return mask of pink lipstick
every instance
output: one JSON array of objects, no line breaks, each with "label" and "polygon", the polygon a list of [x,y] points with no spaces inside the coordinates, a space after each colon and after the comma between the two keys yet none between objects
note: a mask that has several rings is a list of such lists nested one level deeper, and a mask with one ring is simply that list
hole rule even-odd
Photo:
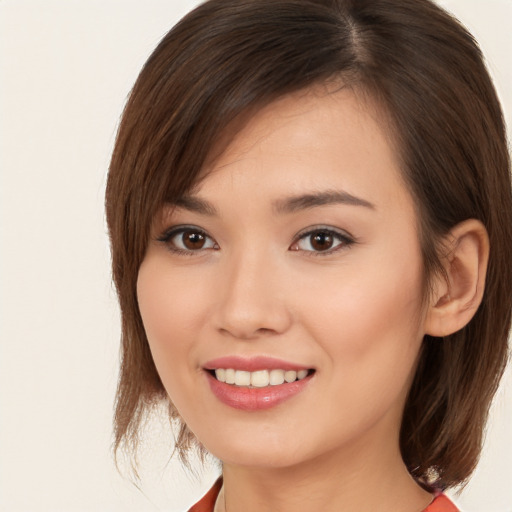
[{"label": "pink lipstick", "polygon": [[298,394],[308,386],[314,374],[314,370],[305,366],[278,359],[261,356],[249,358],[243,358],[235,356],[228,356],[209,361],[202,367],[206,370],[207,380],[214,395],[223,403],[234,408],[247,411],[257,411],[271,408]]}]

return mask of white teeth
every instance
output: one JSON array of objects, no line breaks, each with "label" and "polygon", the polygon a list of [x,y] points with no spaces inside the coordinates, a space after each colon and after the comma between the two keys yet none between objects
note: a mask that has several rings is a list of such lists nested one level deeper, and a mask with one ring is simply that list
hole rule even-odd
[{"label": "white teeth", "polygon": [[302,380],[304,378],[308,375],[308,370],[301,370],[297,372],[297,378],[298,380]]},{"label": "white teeth", "polygon": [[285,379],[284,377],[285,373],[284,370],[276,369],[270,371],[270,375],[269,380],[271,385],[278,385],[283,384]]},{"label": "white teeth", "polygon": [[304,379],[308,374],[308,370],[303,370],[295,371],[291,370],[287,371],[281,369],[265,370],[260,370],[252,372],[239,370],[219,368],[215,370],[215,375],[218,381],[238,386],[262,388],[271,385],[271,386],[280,385],[284,383],[291,383],[295,381]]},{"label": "white teeth", "polygon": [[226,380],[224,381],[228,384],[235,384],[236,380],[236,379],[235,375],[236,373],[234,369],[227,369],[225,370],[225,374]]},{"label": "white teeth", "polygon": [[255,387],[265,387],[269,385],[269,371],[267,370],[262,370],[260,371],[256,371],[251,373],[250,382],[251,380],[251,385]]},{"label": "white teeth", "polygon": [[284,378],[287,383],[289,383],[294,382],[297,378],[297,372],[292,370],[288,371],[287,370],[284,374]]},{"label": "white teeth", "polygon": [[249,386],[251,383],[251,373],[247,371],[235,371],[235,384],[238,386]]},{"label": "white teeth", "polygon": [[226,370],[224,369],[219,369],[215,370],[216,379],[219,380],[221,382],[226,382]]}]

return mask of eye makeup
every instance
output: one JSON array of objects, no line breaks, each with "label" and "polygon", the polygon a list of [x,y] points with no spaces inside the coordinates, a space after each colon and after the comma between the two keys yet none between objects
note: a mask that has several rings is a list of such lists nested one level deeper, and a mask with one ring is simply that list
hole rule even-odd
[{"label": "eye makeup", "polygon": [[[330,255],[341,250],[346,249],[357,243],[353,236],[342,230],[337,229],[330,226],[319,225],[311,227],[297,235],[294,242],[290,245],[289,250],[306,253],[309,255],[320,256]],[[203,229],[194,225],[177,225],[165,230],[156,240],[164,244],[169,251],[176,254],[191,255],[199,253],[205,250],[219,250],[221,246]]]}]

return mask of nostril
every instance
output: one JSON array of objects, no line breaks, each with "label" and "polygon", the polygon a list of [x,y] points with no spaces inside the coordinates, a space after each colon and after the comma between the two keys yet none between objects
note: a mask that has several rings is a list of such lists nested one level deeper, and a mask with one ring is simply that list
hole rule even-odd
[{"label": "nostril", "polygon": [[263,334],[273,334],[277,331],[272,330],[274,329],[266,328],[261,328],[257,330],[258,333]]}]

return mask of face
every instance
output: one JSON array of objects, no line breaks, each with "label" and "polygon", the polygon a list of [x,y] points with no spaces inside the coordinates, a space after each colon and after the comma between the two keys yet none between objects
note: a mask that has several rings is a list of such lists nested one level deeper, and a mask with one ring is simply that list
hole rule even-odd
[{"label": "face", "polygon": [[139,273],[137,290],[140,309],[154,361],[166,391],[191,430],[209,451],[226,463],[256,467],[287,467],[328,456],[347,457],[371,448],[372,457],[398,447],[398,435],[405,398],[412,379],[424,333],[423,270],[413,201],[400,176],[396,155],[375,109],[347,89],[329,94],[311,91],[286,97],[259,111],[234,138],[222,155],[208,165],[198,186],[175,205],[166,205],[154,221],[151,240]]}]

